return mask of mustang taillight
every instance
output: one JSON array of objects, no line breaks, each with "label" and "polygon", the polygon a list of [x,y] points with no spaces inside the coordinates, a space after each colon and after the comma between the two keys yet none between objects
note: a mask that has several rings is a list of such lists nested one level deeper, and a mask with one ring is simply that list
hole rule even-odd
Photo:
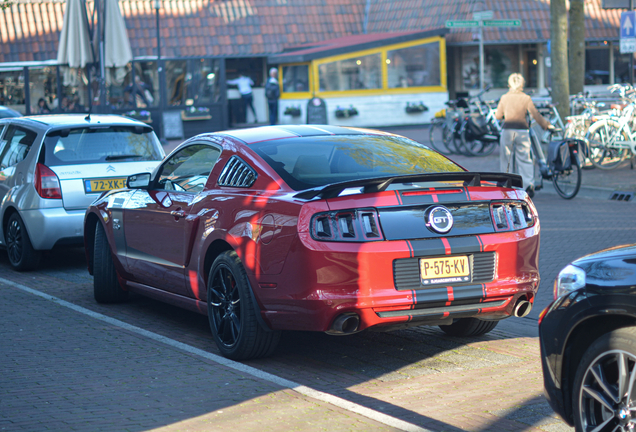
[{"label": "mustang taillight", "polygon": [[527,228],[533,226],[535,222],[535,216],[532,210],[526,202],[500,202],[498,203],[491,203],[491,213],[494,227],[496,231],[512,231]]},{"label": "mustang taillight", "polygon": [[37,193],[43,198],[54,199],[62,199],[59,179],[53,171],[45,165],[38,163],[35,172],[35,180],[34,182]]},{"label": "mustang taillight", "polygon": [[379,221],[376,209],[354,209],[319,213],[313,216],[311,222],[311,235],[315,240],[326,241],[346,241],[357,242],[378,241],[384,239],[379,225]]}]

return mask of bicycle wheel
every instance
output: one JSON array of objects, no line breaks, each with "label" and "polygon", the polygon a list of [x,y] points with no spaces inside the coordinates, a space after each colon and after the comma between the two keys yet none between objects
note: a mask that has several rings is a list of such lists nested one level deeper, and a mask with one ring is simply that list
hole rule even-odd
[{"label": "bicycle wheel", "polygon": [[448,142],[451,140],[450,135],[452,135],[447,126],[445,121],[439,121],[432,123],[429,132],[429,140],[432,147],[439,152],[445,155],[453,154],[453,150],[448,146]]},{"label": "bicycle wheel", "polygon": [[581,185],[581,168],[578,158],[574,157],[572,160],[571,169],[560,171],[555,171],[552,177],[553,185],[557,193],[564,199],[573,199],[577,194]]},{"label": "bicycle wheel", "polygon": [[624,160],[628,153],[627,149],[614,146],[611,144],[617,141],[627,141],[628,138],[624,130],[619,130],[619,126],[618,122],[611,120],[602,120],[591,125],[587,135],[587,141],[589,145],[590,158],[594,166],[603,169],[612,169],[619,165]]}]

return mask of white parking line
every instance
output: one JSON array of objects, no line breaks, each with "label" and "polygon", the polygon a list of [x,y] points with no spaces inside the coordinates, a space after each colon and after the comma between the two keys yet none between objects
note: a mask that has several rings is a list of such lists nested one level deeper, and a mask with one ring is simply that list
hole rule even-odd
[{"label": "white parking line", "polygon": [[5,284],[42,298],[90,317],[168,345],[175,348],[198,356],[236,370],[275,384],[281,387],[291,389],[301,394],[330,404],[343,409],[356,413],[383,424],[409,432],[431,432],[430,430],[415,425],[330,394],[322,392],[283,378],[202,350],[194,347],[112,318],[28,287],[0,277],[0,283]]}]

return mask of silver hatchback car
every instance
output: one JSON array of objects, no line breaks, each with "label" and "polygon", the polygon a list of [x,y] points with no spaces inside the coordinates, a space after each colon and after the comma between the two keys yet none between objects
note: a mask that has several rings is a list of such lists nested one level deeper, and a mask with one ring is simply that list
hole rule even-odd
[{"label": "silver hatchback car", "polygon": [[58,246],[83,244],[83,225],[85,212],[90,203],[106,191],[125,187],[126,176],[141,172],[151,172],[166,154],[152,128],[144,123],[115,115],[82,115],[63,114],[0,119],[0,244],[6,247],[10,263],[17,271],[31,270],[40,264],[42,252]]}]

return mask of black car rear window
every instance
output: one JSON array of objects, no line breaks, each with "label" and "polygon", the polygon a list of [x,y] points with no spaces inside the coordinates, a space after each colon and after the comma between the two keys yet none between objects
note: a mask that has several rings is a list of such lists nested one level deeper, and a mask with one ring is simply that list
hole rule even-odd
[{"label": "black car rear window", "polygon": [[391,136],[357,135],[338,135],[332,136],[305,137],[266,141],[250,145],[280,176],[293,190],[302,190],[334,183],[367,178],[443,172],[461,172],[465,170],[447,158],[423,145],[403,137]]},{"label": "black car rear window", "polygon": [[117,126],[99,128],[91,127],[68,129],[49,132],[45,138],[45,165],[50,166],[102,163],[141,161],[156,161],[161,160],[160,145],[155,133],[149,128]]}]

